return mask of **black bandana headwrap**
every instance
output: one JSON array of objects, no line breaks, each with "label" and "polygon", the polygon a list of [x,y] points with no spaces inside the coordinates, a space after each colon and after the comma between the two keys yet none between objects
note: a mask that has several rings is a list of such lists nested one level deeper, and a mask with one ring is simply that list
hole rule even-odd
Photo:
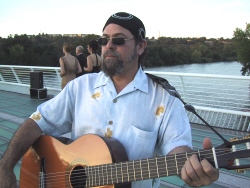
[{"label": "black bandana headwrap", "polygon": [[112,24],[110,23],[116,24],[128,30],[133,34],[135,38],[138,38],[145,39],[146,32],[145,29],[144,25],[140,19],[133,15],[125,12],[121,12],[111,15],[110,17],[107,21],[103,28],[103,31],[107,25]]}]

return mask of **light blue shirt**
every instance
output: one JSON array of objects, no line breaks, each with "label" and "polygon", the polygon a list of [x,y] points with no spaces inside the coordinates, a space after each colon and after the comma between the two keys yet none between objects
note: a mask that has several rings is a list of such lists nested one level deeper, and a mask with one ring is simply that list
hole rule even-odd
[{"label": "light blue shirt", "polygon": [[[172,96],[164,89],[159,85],[154,83],[140,68],[134,78],[118,95],[111,79],[102,72],[84,75],[75,79],[67,84],[65,88],[54,98],[38,106],[37,111],[31,116],[41,114],[41,119],[34,119],[44,133],[53,136],[58,136],[66,133],[71,132],[71,138],[74,140],[83,135],[91,133],[106,137],[110,136],[119,140],[124,147],[130,160],[145,159],[168,154],[174,148],[180,146],[187,146],[192,147],[192,142],[190,125],[183,105],[180,100]],[[159,186],[159,179],[151,180],[132,182],[133,188],[150,188]]]}]

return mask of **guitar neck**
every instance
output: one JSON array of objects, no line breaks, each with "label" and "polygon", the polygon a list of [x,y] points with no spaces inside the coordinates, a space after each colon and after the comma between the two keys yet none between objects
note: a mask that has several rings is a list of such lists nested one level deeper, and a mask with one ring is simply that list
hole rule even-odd
[{"label": "guitar neck", "polygon": [[202,150],[202,152],[198,151],[194,152],[189,152],[178,154],[152,158],[148,159],[130,161],[93,166],[86,167],[85,172],[87,176],[86,183],[87,187],[92,187],[111,184],[129,182],[143,180],[168,176],[176,175],[180,174],[182,168],[186,160],[193,154],[197,154],[201,161],[204,158],[209,159],[209,158],[213,160],[213,155],[212,150]]}]

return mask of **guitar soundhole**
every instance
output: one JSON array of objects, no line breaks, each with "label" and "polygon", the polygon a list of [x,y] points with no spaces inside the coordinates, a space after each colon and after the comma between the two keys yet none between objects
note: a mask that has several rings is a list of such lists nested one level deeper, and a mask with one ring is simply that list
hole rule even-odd
[{"label": "guitar soundhole", "polygon": [[80,166],[76,166],[72,171],[70,177],[71,186],[74,188],[85,188],[86,182],[86,175],[84,167]]}]

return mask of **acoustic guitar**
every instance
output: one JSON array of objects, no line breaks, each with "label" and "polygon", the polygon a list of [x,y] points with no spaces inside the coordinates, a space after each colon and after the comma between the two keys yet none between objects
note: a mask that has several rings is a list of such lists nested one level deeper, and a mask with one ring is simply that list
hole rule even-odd
[{"label": "acoustic guitar", "polygon": [[[224,168],[229,170],[244,169],[250,168],[250,164],[239,164],[238,159],[250,157],[250,136],[240,139],[235,139],[230,142],[230,146],[234,145],[234,147],[229,147],[225,143],[215,148],[177,154],[139,160],[129,161],[123,146],[115,138],[104,138],[91,134],[83,136],[72,142],[67,144],[61,140],[48,136],[41,136],[35,143],[26,153],[23,157],[22,161],[20,179],[20,188],[70,188],[101,187],[105,188],[124,187],[130,187],[132,181],[143,180],[180,174],[182,168],[187,158],[193,154],[197,154],[200,160],[206,158],[215,168]],[[241,150],[234,150],[238,144]],[[242,144],[244,148],[242,150]]]}]

